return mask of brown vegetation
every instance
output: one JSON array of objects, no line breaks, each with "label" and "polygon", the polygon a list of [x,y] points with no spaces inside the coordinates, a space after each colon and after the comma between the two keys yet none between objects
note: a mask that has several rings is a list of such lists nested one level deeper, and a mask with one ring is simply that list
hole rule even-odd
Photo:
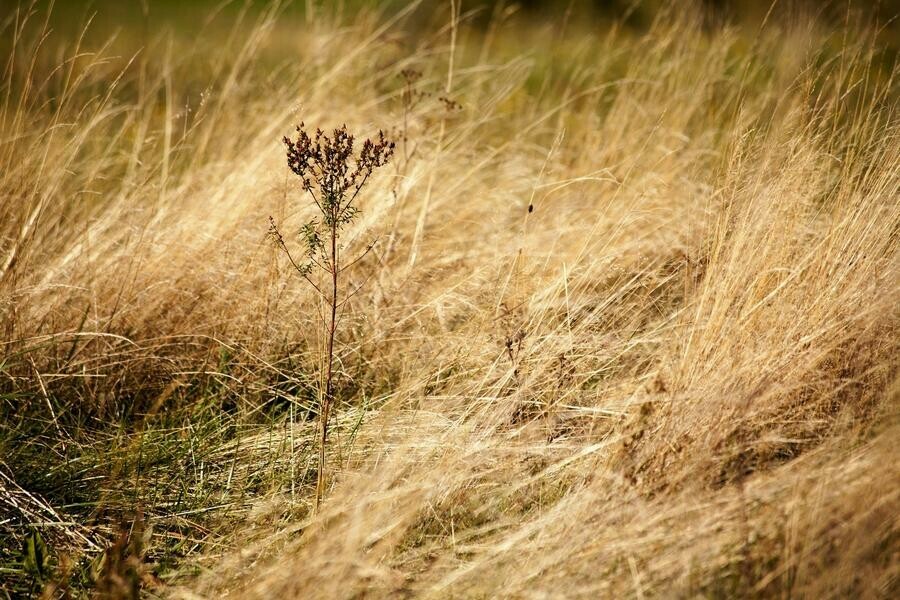
[{"label": "brown vegetation", "polygon": [[[121,36],[107,46],[45,36],[42,13],[9,21],[0,114],[0,589],[10,594],[37,585],[19,558],[23,542],[36,527],[62,573],[50,587],[141,585],[146,594],[183,597],[511,597],[895,597],[900,593],[898,307],[900,152],[896,66],[877,27],[772,13],[765,23],[711,27],[694,13],[663,9],[647,30],[543,27],[497,9],[487,29],[471,27],[455,2],[453,15],[433,8],[435,25],[407,27],[416,5],[393,16],[363,12],[345,21],[322,17],[300,29],[274,7],[227,28],[213,18],[200,31],[148,39],[144,48]],[[279,140],[299,121],[360,132],[396,131],[395,166],[370,173],[359,216],[345,224],[347,256],[360,255],[375,236],[379,246],[347,276],[351,297],[336,337],[320,326],[324,300],[265,237],[269,214],[287,238],[318,209],[301,204]],[[333,417],[325,501],[314,515],[322,358],[331,354]],[[124,534],[121,523],[141,523],[139,552]],[[99,555],[122,572],[90,568]]]}]

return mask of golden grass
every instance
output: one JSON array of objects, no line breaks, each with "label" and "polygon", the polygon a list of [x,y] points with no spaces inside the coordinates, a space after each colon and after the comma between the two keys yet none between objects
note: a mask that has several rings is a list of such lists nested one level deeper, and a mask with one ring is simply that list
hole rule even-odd
[{"label": "golden grass", "polygon": [[[772,16],[763,26],[704,27],[694,11],[663,10],[647,32],[554,30],[498,16],[484,32],[435,8],[439,25],[415,30],[407,22],[415,6],[394,16],[363,13],[345,22],[323,19],[300,29],[275,8],[215,35],[155,37],[144,49],[121,36],[102,52],[85,42],[59,50],[41,38],[40,14],[21,27],[14,19],[0,114],[0,299],[4,335],[0,372],[8,411],[41,414],[48,448],[92,447],[94,436],[120,435],[131,452],[166,414],[210,402],[230,419],[193,467],[189,495],[203,494],[204,531],[178,559],[199,569],[148,582],[149,593],[185,597],[611,597],[892,597],[900,591],[898,313],[900,154],[896,66],[885,61],[880,34],[865,26],[832,27],[811,17]],[[380,235],[377,258],[363,263],[356,276],[362,287],[338,333],[338,430],[330,451],[336,474],[320,514],[311,516],[314,419],[321,307],[265,239],[268,215],[295,227],[312,213],[286,170],[279,140],[296,121],[369,133],[403,123],[400,69],[423,70],[421,89],[435,92],[409,114],[408,135],[416,152],[373,176],[351,243]],[[148,485],[168,469],[164,457],[147,471],[111,466],[84,526],[109,537],[111,505],[128,509],[127,490]],[[141,501],[161,540],[180,518],[164,496]],[[26,498],[6,485],[0,492],[22,520]],[[195,453],[196,415],[176,424]],[[27,478],[11,459],[0,459],[13,479]],[[437,95],[459,101],[464,109],[448,111]]]}]

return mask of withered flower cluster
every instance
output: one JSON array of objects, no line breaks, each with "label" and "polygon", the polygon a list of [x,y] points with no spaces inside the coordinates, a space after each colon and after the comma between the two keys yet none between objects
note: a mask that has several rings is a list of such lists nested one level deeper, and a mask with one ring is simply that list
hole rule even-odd
[{"label": "withered flower cluster", "polygon": [[395,143],[387,140],[383,132],[379,131],[376,140],[366,139],[358,154],[354,153],[354,136],[347,131],[346,125],[335,129],[331,137],[318,128],[312,138],[306,131],[302,122],[297,128],[297,136],[294,141],[286,136],[283,140],[287,148],[287,163],[292,172],[301,178],[303,189],[310,193],[322,214],[325,227],[339,226],[350,222],[358,211],[352,204],[374,170],[386,164],[393,155]]}]

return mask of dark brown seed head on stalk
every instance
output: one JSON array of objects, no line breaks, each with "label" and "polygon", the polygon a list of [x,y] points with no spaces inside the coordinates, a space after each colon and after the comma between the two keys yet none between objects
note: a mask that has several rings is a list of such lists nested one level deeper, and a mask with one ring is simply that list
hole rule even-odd
[{"label": "dark brown seed head on stalk", "polygon": [[295,139],[284,137],[288,167],[301,179],[304,191],[319,192],[325,204],[338,206],[349,195],[354,196],[374,170],[386,164],[393,155],[395,144],[386,138],[383,131],[379,131],[375,140],[366,139],[358,153],[354,153],[355,137],[348,132],[346,125],[334,129],[330,136],[318,128],[313,137],[308,134],[302,122],[296,129],[297,135]]},{"label": "dark brown seed head on stalk", "polygon": [[342,262],[343,248],[339,243],[343,228],[354,220],[359,211],[353,202],[373,172],[387,163],[393,155],[395,144],[380,131],[375,139],[366,139],[358,152],[354,152],[355,137],[347,131],[346,125],[334,129],[330,135],[319,129],[311,137],[302,122],[296,129],[296,138],[284,137],[287,165],[300,180],[302,187],[313,199],[320,214],[303,224],[298,233],[305,250],[302,258],[295,258],[274,220],[271,216],[269,235],[286,255],[294,268],[330,306],[330,320],[323,325],[326,342],[325,370],[323,374],[324,388],[319,407],[319,456],[315,503],[317,511],[325,489],[329,411],[334,400],[334,342],[338,331],[339,311],[356,292],[342,297],[343,278],[340,274],[364,258],[374,246],[374,241],[355,258]]}]

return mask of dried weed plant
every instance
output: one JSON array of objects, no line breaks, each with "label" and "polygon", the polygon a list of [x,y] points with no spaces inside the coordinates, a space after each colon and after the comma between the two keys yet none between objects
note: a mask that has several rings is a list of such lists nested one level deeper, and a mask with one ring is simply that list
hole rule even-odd
[{"label": "dried weed plant", "polygon": [[310,197],[319,214],[300,228],[299,236],[303,249],[302,258],[295,259],[274,219],[270,217],[270,235],[289,260],[292,267],[317,293],[327,305],[327,314],[323,316],[325,347],[323,382],[319,402],[318,465],[314,509],[318,510],[326,487],[326,453],[330,412],[335,400],[334,383],[335,342],[343,309],[360,290],[361,285],[342,294],[343,275],[366,257],[376,244],[372,241],[357,255],[346,258],[342,255],[348,250],[342,238],[346,229],[361,212],[355,202],[373,172],[388,163],[393,155],[395,144],[380,131],[375,141],[366,138],[358,152],[354,152],[355,137],[344,127],[334,129],[330,136],[318,128],[311,138],[301,123],[296,129],[297,139],[284,138],[288,168],[300,179],[300,187]]}]

